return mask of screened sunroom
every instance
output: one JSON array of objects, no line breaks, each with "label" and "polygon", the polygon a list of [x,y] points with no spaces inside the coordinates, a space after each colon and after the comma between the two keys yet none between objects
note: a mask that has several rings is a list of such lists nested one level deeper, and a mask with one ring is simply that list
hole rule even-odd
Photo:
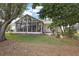
[{"label": "screened sunroom", "polygon": [[25,16],[19,19],[16,23],[16,32],[20,32],[33,33],[43,33],[43,22],[31,16],[27,15],[25,15]]}]

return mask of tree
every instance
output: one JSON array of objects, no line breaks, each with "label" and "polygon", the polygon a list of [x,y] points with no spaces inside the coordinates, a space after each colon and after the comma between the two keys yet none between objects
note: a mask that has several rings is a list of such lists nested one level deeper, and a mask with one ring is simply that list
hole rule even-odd
[{"label": "tree", "polygon": [[[39,4],[33,4],[34,9],[36,7],[34,6],[40,5],[44,7],[40,10],[39,14],[41,15],[39,15],[41,19],[42,18],[43,19],[47,17],[52,19],[52,24],[49,26],[52,28],[56,27],[60,27],[61,28],[62,26],[65,27],[69,26],[69,28],[73,26],[75,24],[79,22],[79,17],[78,19],[79,15],[79,4],[74,4],[76,3],[72,4],[67,4],[63,3],[65,4],[53,3],[48,3],[42,4],[43,3]],[[62,30],[63,29],[61,29],[61,30]]]},{"label": "tree", "polygon": [[2,23],[0,30],[1,28],[0,33],[0,41],[2,41],[6,40],[5,36],[5,32],[8,25],[15,19],[21,15],[22,15],[22,14],[26,8],[26,4],[14,3],[3,3],[5,4],[0,4],[0,19],[4,21],[3,24]]}]

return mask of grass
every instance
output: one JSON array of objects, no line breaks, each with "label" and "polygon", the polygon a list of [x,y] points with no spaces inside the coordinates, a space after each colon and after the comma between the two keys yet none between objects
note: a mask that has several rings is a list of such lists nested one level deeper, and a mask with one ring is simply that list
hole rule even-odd
[{"label": "grass", "polygon": [[74,38],[77,40],[79,40],[79,33],[75,33]]},{"label": "grass", "polygon": [[73,45],[74,41],[75,40],[69,39],[60,39],[52,37],[45,35],[30,35],[24,34],[26,35],[18,34],[6,33],[6,38],[9,40],[14,40],[19,41],[32,43],[43,44],[52,44],[65,45],[63,44],[69,45]]}]

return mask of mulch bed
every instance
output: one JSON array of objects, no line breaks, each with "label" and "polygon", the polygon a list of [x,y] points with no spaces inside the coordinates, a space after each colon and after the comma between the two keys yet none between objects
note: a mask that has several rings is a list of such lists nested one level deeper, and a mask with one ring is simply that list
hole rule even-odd
[{"label": "mulch bed", "polygon": [[79,56],[79,46],[76,45],[79,44],[79,42],[77,42],[75,46],[61,45],[56,45],[50,44],[52,45],[46,44],[37,44],[31,43],[21,42],[17,42],[13,40],[5,40],[7,41],[0,42],[0,55],[3,56]]}]

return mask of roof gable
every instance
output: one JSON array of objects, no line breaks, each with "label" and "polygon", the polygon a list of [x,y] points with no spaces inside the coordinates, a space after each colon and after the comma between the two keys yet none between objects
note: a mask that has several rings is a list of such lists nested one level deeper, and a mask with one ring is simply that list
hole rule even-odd
[{"label": "roof gable", "polygon": [[42,22],[42,21],[31,16],[27,14],[23,16],[18,20],[15,22],[18,23],[23,21],[27,21],[27,16],[29,19],[30,20],[37,21]]}]

